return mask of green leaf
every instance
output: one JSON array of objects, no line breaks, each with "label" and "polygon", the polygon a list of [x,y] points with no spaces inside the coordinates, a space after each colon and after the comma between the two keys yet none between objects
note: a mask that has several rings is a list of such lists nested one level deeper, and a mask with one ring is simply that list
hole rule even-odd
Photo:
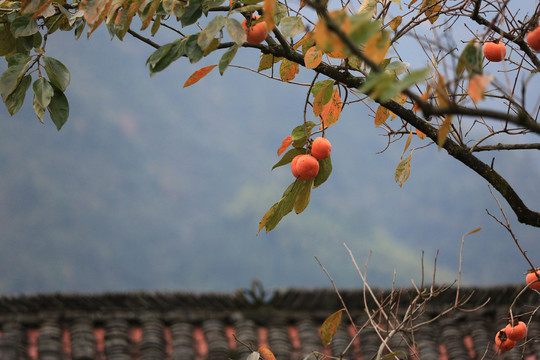
[{"label": "green leaf", "polygon": [[326,103],[330,100],[332,94],[333,88],[334,80],[323,80],[315,83],[311,91],[314,97],[323,89],[326,91],[329,87],[330,88],[329,92],[326,96],[325,94],[326,100],[325,104]]},{"label": "green leaf", "polygon": [[299,148],[303,147],[306,143],[307,142],[307,138],[311,135],[311,131],[316,125],[313,121],[309,121],[304,124],[300,125],[296,127],[292,130],[291,134],[293,141],[293,145],[295,148]]},{"label": "green leaf", "polygon": [[11,53],[15,48],[16,44],[16,40],[12,35],[11,31],[10,30],[9,24],[0,24],[0,56],[4,56]]},{"label": "green leaf", "polygon": [[231,12],[231,13],[235,13],[239,12],[243,13],[248,12],[253,12],[258,11],[263,9],[263,5],[261,4],[251,4],[253,5],[248,5],[238,8],[233,9]]},{"label": "green leaf", "polygon": [[54,90],[52,86],[45,78],[41,77],[34,82],[32,87],[34,92],[33,105],[34,111],[42,123],[43,121],[45,111],[51,100],[54,94]]},{"label": "green leaf", "polygon": [[202,16],[202,0],[190,0],[188,5],[184,13],[180,19],[183,28],[184,27],[193,24]]},{"label": "green leaf", "polygon": [[187,37],[187,38],[183,40],[185,42],[184,46],[184,50],[190,61],[190,63],[195,63],[199,61],[204,55],[204,54],[203,50],[199,47],[198,42],[198,34],[194,34],[196,35],[191,35]]},{"label": "green leaf", "polygon": [[371,21],[371,16],[367,16],[366,14],[359,14],[351,16],[351,28],[349,36],[352,42],[359,46],[363,45],[376,34],[381,31],[381,24],[380,20]]},{"label": "green leaf", "polygon": [[18,112],[23,105],[26,93],[30,85],[31,81],[31,75],[25,75],[21,80],[16,88],[11,94],[6,97],[4,101],[7,109],[11,116]]},{"label": "green leaf", "polygon": [[222,29],[225,24],[225,18],[219,14],[209,22],[204,30],[199,34],[198,39],[198,44],[202,49],[206,49],[211,43],[217,34]]},{"label": "green leaf", "polygon": [[8,67],[0,76],[0,93],[4,99],[14,91],[18,85],[20,81],[25,74],[28,69],[28,62],[21,62]]},{"label": "green leaf", "polygon": [[324,322],[321,327],[320,332],[321,340],[325,348],[330,342],[331,342],[341,323],[343,309],[341,309],[329,316]]},{"label": "green leaf", "polygon": [[266,230],[266,232],[273,230],[281,220],[282,218],[293,210],[294,204],[299,187],[298,185],[303,181],[295,181],[290,184],[283,194],[282,198],[269,209],[265,214],[259,224],[259,233],[264,227]]},{"label": "green leaf", "polygon": [[320,160],[319,161],[319,171],[317,175],[314,180],[313,187],[315,188],[319,186],[325,182],[329,177],[332,171],[332,168],[331,157],[330,157]]},{"label": "green leaf", "polygon": [[330,102],[334,91],[334,86],[333,88],[334,82],[331,80],[324,80],[316,83],[312,90],[312,94],[314,95],[314,100],[312,105],[314,114],[317,118],[321,114],[324,109],[325,105]]},{"label": "green leaf", "polygon": [[70,73],[66,66],[62,63],[56,59],[45,56],[42,57],[45,65],[44,67],[50,82],[64,93],[70,82]]},{"label": "green leaf", "polygon": [[228,33],[236,44],[240,46],[246,41],[246,37],[247,37],[245,29],[243,27],[240,22],[233,18],[226,18],[226,22],[225,25]]},{"label": "green leaf", "polygon": [[279,25],[282,19],[288,15],[288,9],[285,5],[278,1],[278,2],[275,3],[274,16],[274,24]]},{"label": "green leaf", "polygon": [[55,87],[53,96],[47,109],[48,108],[51,119],[56,126],[58,131],[59,131],[66,122],[68,118],[69,114],[69,104],[67,99],[63,92],[56,88]]},{"label": "green leaf", "polygon": [[283,36],[288,37],[293,37],[305,31],[305,25],[300,17],[289,16],[282,19],[280,25]]},{"label": "green leaf", "polygon": [[157,32],[159,29],[161,24],[161,20],[162,20],[164,16],[162,15],[156,15],[153,22],[151,29],[151,35],[154,36]]},{"label": "green leaf", "polygon": [[398,61],[393,61],[385,67],[385,71],[397,77],[398,76],[406,72],[409,67],[410,67],[410,63]]},{"label": "green leaf", "polygon": [[359,91],[369,96],[373,99],[379,99],[382,94],[385,93],[385,99],[389,100],[396,96],[399,92],[395,81],[393,76],[385,72],[380,73],[372,73],[367,77],[362,85],[359,89]]},{"label": "green leaf", "polygon": [[32,17],[20,16],[11,21],[10,28],[11,32],[15,38],[32,35],[39,31],[39,28],[37,24],[36,20],[31,20]]},{"label": "green leaf", "polygon": [[85,22],[84,18],[78,18],[75,20],[74,27],[74,35],[76,40],[78,40],[82,34],[86,25],[86,20]]},{"label": "green leaf", "polygon": [[426,69],[422,69],[411,71],[405,76],[400,81],[400,92],[405,89],[420,82],[427,80],[430,76],[432,71],[428,68],[424,68]]},{"label": "green leaf", "polygon": [[313,185],[313,179],[308,179],[310,180],[298,181],[298,188],[297,192],[295,196],[294,205],[295,214],[299,214],[305,210],[309,204],[312,185]]},{"label": "green leaf", "polygon": [[219,71],[222,76],[224,72],[229,65],[236,54],[239,47],[237,44],[235,44],[225,52],[221,58],[218,65]]},{"label": "green leaf", "polygon": [[462,75],[465,69],[467,70],[470,76],[477,74],[482,74],[483,70],[482,65],[483,60],[482,51],[481,47],[477,44],[475,40],[473,40],[468,43],[463,51],[460,56],[456,68],[456,74],[459,78]]},{"label": "green leaf", "polygon": [[207,15],[209,10],[210,9],[214,7],[220,6],[224,1],[225,0],[204,0],[202,4],[202,9],[205,15]]},{"label": "green leaf", "polygon": [[306,149],[302,148],[293,148],[285,153],[281,159],[272,167],[272,170],[278,167],[291,163],[294,158],[298,155],[301,155],[306,153]]},{"label": "green leaf", "polygon": [[184,43],[182,39],[177,39],[172,42],[168,44],[164,45],[159,48],[152,54],[151,54],[146,63],[149,67],[151,77],[156,73],[163,70],[180,57],[185,55]]}]

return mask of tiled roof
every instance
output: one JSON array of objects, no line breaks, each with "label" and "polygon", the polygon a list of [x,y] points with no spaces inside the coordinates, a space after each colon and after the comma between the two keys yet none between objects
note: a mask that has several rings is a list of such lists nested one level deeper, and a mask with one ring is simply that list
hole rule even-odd
[{"label": "tiled roof", "polygon": [[[330,345],[323,349],[319,335],[319,327],[330,314],[342,308],[341,303],[333,290],[291,290],[276,291],[270,299],[257,298],[248,300],[239,293],[225,294],[155,293],[140,292],[90,295],[76,295],[57,294],[9,297],[0,297],[0,360],[37,359],[72,359],[76,360],[119,359],[246,359],[250,352],[242,343],[255,349],[262,345],[269,346],[278,360],[303,359],[314,350],[338,357],[354,336],[354,330],[345,319]],[[412,349],[400,341],[400,337],[394,337],[390,345],[392,349],[415,359],[480,359],[485,354],[485,359],[492,359],[495,355],[493,340],[496,332],[505,325],[508,307],[521,288],[510,286],[476,290],[466,308],[473,308],[490,299],[486,306],[475,312],[455,311],[420,329],[414,335],[416,347]],[[365,328],[354,342],[344,359],[370,359],[377,351],[380,341],[373,329]],[[345,290],[340,292],[356,324],[363,324],[367,319],[364,309],[363,291]],[[540,359],[540,342],[538,338],[499,356],[505,359]],[[450,290],[435,298],[425,309],[420,321],[429,319],[454,302],[456,291]],[[540,303],[538,293],[529,290],[514,308],[514,314],[530,313]],[[529,339],[540,336],[540,314],[535,313],[529,327]],[[401,296],[404,310],[408,297],[405,291]],[[460,293],[466,294],[471,291],[463,288]],[[376,291],[383,297],[386,292]]]}]

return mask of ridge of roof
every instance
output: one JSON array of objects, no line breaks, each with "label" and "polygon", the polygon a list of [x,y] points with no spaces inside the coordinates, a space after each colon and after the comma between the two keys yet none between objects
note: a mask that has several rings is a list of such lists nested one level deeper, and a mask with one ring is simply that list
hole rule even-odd
[{"label": "ridge of roof", "polygon": [[[211,309],[215,312],[236,310],[273,309],[281,311],[297,311],[336,310],[343,307],[335,291],[329,288],[307,289],[290,288],[271,291],[270,296],[255,298],[246,296],[245,291],[200,293],[183,291],[139,291],[88,293],[48,293],[24,295],[10,295],[0,296],[0,316],[7,314],[28,314],[61,311],[61,312],[72,311],[100,312],[130,309],[150,311],[168,311],[181,308],[193,311]],[[473,309],[489,300],[487,306],[509,305],[524,286],[515,284],[486,287],[462,287],[459,291],[460,295],[473,294],[467,304]],[[362,289],[343,289],[338,290],[346,305],[352,309],[364,308],[364,293]],[[437,307],[455,302],[457,289],[453,287],[441,293],[431,301],[432,306]],[[414,288],[401,289],[400,302],[405,305],[416,292]],[[536,302],[536,293],[528,292],[521,296],[517,305]],[[373,288],[373,292],[382,298],[390,295],[390,290]],[[372,306],[372,299],[368,296],[366,300],[368,306]]]}]

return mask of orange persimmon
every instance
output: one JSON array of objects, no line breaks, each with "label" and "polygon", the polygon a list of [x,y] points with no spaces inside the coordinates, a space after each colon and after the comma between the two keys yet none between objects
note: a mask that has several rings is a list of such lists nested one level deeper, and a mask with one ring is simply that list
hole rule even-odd
[{"label": "orange persimmon", "polygon": [[331,144],[327,139],[322,137],[317,137],[313,142],[311,148],[311,155],[317,159],[320,160],[325,159],[329,157],[331,152]]},{"label": "orange persimmon", "polygon": [[527,333],[527,327],[525,323],[521,321],[515,320],[514,319],[514,324],[509,323],[506,327],[505,330],[508,339],[515,341],[519,341],[524,339],[526,337]]},{"label": "orange persimmon", "polygon": [[483,46],[483,52],[486,59],[493,62],[498,62],[503,61],[506,55],[506,48],[503,42],[485,42]]},{"label": "orange persimmon", "polygon": [[268,31],[266,23],[264,21],[253,24],[253,22],[260,18],[258,16],[253,15],[251,19],[250,25],[248,30],[247,22],[247,18],[243,20],[242,25],[246,32],[247,36],[246,42],[253,44],[258,44],[265,40],[268,35]]},{"label": "orange persimmon", "polygon": [[527,33],[526,37],[526,41],[531,48],[536,51],[540,51],[540,25],[533,30]]},{"label": "orange persimmon", "polygon": [[538,279],[537,274],[540,276],[540,269],[536,269],[536,272],[529,271],[527,275],[526,276],[526,283],[531,285],[528,287],[531,289],[540,289],[540,280],[536,282],[532,282]]},{"label": "orange persimmon", "polygon": [[319,164],[317,159],[310,155],[299,155],[293,159],[293,163],[296,158],[295,167],[291,162],[291,167],[294,175],[295,175],[295,170],[298,176],[294,176],[300,180],[306,180],[314,178],[318,174],[319,168]]},{"label": "orange persimmon", "polygon": [[506,333],[505,328],[502,328],[497,334],[495,338],[495,345],[498,353],[508,351],[512,349],[515,345],[516,341],[509,339]]}]

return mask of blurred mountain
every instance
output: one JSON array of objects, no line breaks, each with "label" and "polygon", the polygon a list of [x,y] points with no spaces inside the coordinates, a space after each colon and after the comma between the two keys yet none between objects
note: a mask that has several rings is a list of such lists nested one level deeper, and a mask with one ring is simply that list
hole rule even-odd
[{"label": "blurred mountain", "polygon": [[[338,124],[326,132],[333,145],[334,172],[327,183],[312,192],[312,201],[304,214],[287,216],[274,232],[257,235],[259,220],[292,180],[288,167],[269,170],[278,159],[276,150],[284,137],[302,121],[306,88],[270,80],[251,72],[232,67],[222,77],[215,71],[192,87],[181,89],[191,72],[219,60],[212,57],[192,66],[184,58],[151,79],[143,63],[154,50],[127,36],[123,43],[109,40],[105,31],[98,31],[88,40],[73,41],[71,34],[52,36],[47,45],[48,54],[61,60],[72,72],[72,83],[66,92],[70,103],[70,120],[59,133],[48,119],[42,126],[32,111],[30,95],[20,113],[11,118],[3,107],[0,111],[0,267],[0,292],[7,293],[58,291],[92,291],[141,289],[219,291],[248,286],[252,278],[259,278],[266,287],[318,287],[331,285],[314,256],[323,264],[339,287],[358,287],[362,284],[344,244],[349,246],[361,270],[371,251],[368,267],[368,281],[375,286],[390,287],[396,270],[398,284],[410,285],[410,278],[420,283],[422,250],[424,254],[425,277],[431,279],[435,254],[438,248],[437,278],[448,283],[456,279],[462,235],[482,225],[483,231],[466,238],[463,261],[463,279],[465,283],[485,285],[520,281],[527,266],[507,232],[485,213],[500,214],[484,180],[432,146],[414,151],[411,178],[399,189],[392,174],[400,159],[403,143],[394,144],[383,153],[387,139],[375,126],[364,105],[348,106]],[[536,183],[540,173],[538,162],[527,154],[497,154],[496,167],[524,192],[529,207],[540,208]],[[539,261],[538,230],[511,222],[512,226],[533,260]],[[245,49],[236,63],[256,68],[258,59],[256,52]],[[424,145],[416,139],[413,146]]]}]

